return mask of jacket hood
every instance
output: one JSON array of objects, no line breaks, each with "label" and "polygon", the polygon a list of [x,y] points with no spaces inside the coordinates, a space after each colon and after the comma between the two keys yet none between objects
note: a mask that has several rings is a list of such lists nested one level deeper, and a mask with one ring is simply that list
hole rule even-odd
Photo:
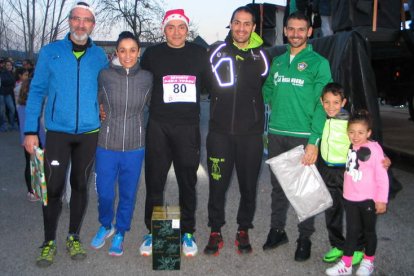
[{"label": "jacket hood", "polygon": [[237,47],[237,46],[234,42],[231,33],[231,31],[230,30],[225,40],[228,44],[231,44],[238,48],[238,49],[246,51],[250,49],[257,48],[263,45],[263,41],[261,37],[255,32],[252,32],[249,42],[247,47],[242,49]]},{"label": "jacket hood", "polygon": [[340,112],[332,118],[335,118],[333,119],[348,120],[349,118],[349,113],[346,109],[342,108]]}]

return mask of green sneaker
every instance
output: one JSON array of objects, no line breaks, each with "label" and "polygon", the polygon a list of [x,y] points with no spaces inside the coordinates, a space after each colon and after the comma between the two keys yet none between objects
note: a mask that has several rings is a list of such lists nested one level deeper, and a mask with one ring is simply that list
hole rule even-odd
[{"label": "green sneaker", "polygon": [[323,260],[323,261],[327,263],[331,263],[335,262],[343,256],[343,251],[335,247],[333,247],[324,255]]},{"label": "green sneaker", "polygon": [[360,264],[363,259],[364,255],[364,252],[360,251],[354,251],[353,257],[352,260],[352,265],[356,265]]},{"label": "green sneaker", "polygon": [[50,266],[53,262],[54,257],[56,254],[56,244],[54,240],[50,241],[44,242],[42,246],[40,247],[42,248],[40,256],[38,257],[36,261],[36,265],[40,267],[46,267]]},{"label": "green sneaker", "polygon": [[74,235],[70,235],[67,239],[66,244],[67,251],[68,251],[71,257],[71,259],[76,260],[82,260],[86,258],[86,252],[83,247],[81,242],[78,237]]}]

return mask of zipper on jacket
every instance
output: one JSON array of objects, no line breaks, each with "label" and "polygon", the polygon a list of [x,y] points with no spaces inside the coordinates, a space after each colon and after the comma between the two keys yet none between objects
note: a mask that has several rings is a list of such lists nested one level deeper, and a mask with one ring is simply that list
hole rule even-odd
[{"label": "zipper on jacket", "polygon": [[128,80],[129,70],[130,69],[126,68],[126,93],[125,106],[124,115],[123,132],[123,143],[122,150],[125,151],[125,143],[126,125],[126,119],[128,107],[127,108],[128,102],[129,84]]},{"label": "zipper on jacket", "polygon": [[[146,104],[145,104],[147,101],[147,97],[150,91],[150,89],[148,89],[144,96],[144,100],[140,111],[139,114],[139,122],[141,122],[141,119],[143,112],[144,109]],[[139,140],[140,139],[139,147],[142,147],[143,146],[142,139],[142,126],[140,123],[140,133],[139,138],[140,136]]]},{"label": "zipper on jacket", "polygon": [[76,114],[76,118],[75,133],[78,133],[79,123],[79,111],[80,93],[80,63],[83,55],[78,58],[77,59],[77,93]]},{"label": "zipper on jacket", "polygon": [[108,105],[108,109],[109,109],[106,113],[106,117],[105,121],[107,122],[107,130],[105,142],[105,149],[108,149],[108,142],[110,133],[111,115],[111,107],[107,91],[106,90],[105,86],[102,87],[105,97],[106,101]]},{"label": "zipper on jacket", "polygon": [[232,115],[231,126],[231,133],[235,134],[234,133],[235,126],[236,108],[237,88],[238,84],[238,76],[240,68],[240,65],[236,65],[236,70],[234,77],[234,87],[233,92],[234,90],[233,97]]},{"label": "zipper on jacket", "polygon": [[108,138],[110,130],[109,125],[108,123],[106,130],[105,146],[105,149],[108,149]]},{"label": "zipper on jacket", "polygon": [[54,121],[54,119],[55,105],[57,96],[56,93],[53,100],[52,109],[52,115],[51,120]]},{"label": "zipper on jacket", "polygon": [[[331,125],[332,120],[330,119],[328,119],[329,121],[328,125],[329,124],[328,130],[327,141],[330,141]],[[330,143],[326,142],[325,144],[327,145],[327,159],[329,160],[330,147]]]}]

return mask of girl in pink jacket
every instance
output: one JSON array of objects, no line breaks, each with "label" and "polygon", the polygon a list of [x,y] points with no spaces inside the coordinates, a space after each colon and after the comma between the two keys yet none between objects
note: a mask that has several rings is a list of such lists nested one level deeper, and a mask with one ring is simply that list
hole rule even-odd
[{"label": "girl in pink jacket", "polygon": [[371,134],[371,121],[367,110],[360,110],[351,115],[348,124],[348,135],[352,144],[348,153],[348,157],[344,179],[344,189],[343,194],[345,202],[347,233],[344,249],[344,254],[340,262],[325,271],[327,275],[352,275],[352,258],[358,239],[362,232],[365,237],[366,242],[364,258],[355,275],[371,275],[374,270],[374,263],[375,253],[377,245],[376,224],[377,215],[385,213],[388,199],[389,182],[387,172],[382,163],[384,156],[383,150],[377,142],[368,140]]}]

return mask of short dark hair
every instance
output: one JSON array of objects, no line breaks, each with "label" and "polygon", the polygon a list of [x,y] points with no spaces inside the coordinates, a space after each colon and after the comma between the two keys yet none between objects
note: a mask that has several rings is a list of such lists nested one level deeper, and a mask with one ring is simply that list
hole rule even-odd
[{"label": "short dark hair", "polygon": [[116,49],[118,49],[118,47],[121,41],[125,39],[131,39],[135,41],[137,43],[138,47],[139,48],[140,48],[140,44],[139,40],[132,32],[128,31],[124,31],[120,33],[116,42]]},{"label": "short dark hair", "polygon": [[323,98],[327,93],[331,93],[336,96],[338,96],[338,94],[341,98],[341,100],[345,99],[345,95],[343,86],[341,84],[334,82],[333,82],[326,84],[322,91],[321,98]]},{"label": "short dark hair", "polygon": [[288,16],[285,23],[285,26],[287,26],[289,20],[292,19],[303,20],[307,22],[307,26],[308,28],[312,26],[311,25],[309,17],[307,15],[300,11],[296,11]]},{"label": "short dark hair", "polygon": [[239,7],[233,11],[230,22],[232,22],[236,14],[237,13],[241,11],[247,12],[247,13],[251,14],[253,23],[255,24],[256,23],[256,19],[254,11],[249,7],[247,6],[243,6]]}]

